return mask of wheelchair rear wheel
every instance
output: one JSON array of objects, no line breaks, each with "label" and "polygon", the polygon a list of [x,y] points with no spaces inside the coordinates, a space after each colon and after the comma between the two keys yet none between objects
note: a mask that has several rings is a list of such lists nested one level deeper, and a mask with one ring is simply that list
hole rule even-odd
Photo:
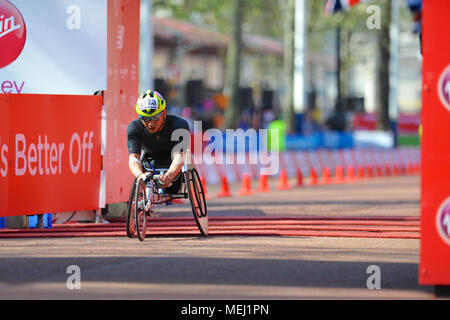
[{"label": "wheelchair rear wheel", "polygon": [[187,187],[188,195],[191,205],[193,214],[197,225],[200,231],[203,236],[207,236],[209,227],[207,209],[205,197],[203,188],[196,168],[188,170],[185,174],[185,179]]},{"label": "wheelchair rear wheel", "polygon": [[145,211],[145,207],[147,203],[146,186],[144,180],[138,177],[136,185],[134,207],[134,214],[135,226],[139,240],[142,241],[144,240],[146,235],[147,221],[147,214]]},{"label": "wheelchair rear wheel", "polygon": [[127,235],[130,239],[136,236],[136,226],[134,218],[135,214],[135,194],[137,178],[135,178],[132,185],[130,192],[127,210],[126,223],[126,227]]}]

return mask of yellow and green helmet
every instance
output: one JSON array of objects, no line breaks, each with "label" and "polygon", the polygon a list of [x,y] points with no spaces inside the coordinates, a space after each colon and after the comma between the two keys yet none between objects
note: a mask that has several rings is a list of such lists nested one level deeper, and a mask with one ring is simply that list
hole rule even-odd
[{"label": "yellow and green helmet", "polygon": [[149,89],[145,93],[141,94],[137,101],[136,107],[136,111],[140,117],[150,117],[154,116],[158,114],[164,110],[166,106],[166,102],[160,93],[153,91]]}]

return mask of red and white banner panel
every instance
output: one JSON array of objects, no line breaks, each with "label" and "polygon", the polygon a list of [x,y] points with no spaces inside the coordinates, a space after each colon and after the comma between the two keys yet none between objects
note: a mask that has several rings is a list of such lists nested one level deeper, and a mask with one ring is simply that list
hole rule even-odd
[{"label": "red and white banner panel", "polygon": [[6,216],[80,210],[98,209],[101,162],[100,150],[101,138],[101,112],[102,100],[100,96],[39,95],[31,94],[2,94],[0,98],[0,112],[4,115],[0,119],[0,216]]},{"label": "red and white banner panel", "polygon": [[448,21],[448,12],[450,12],[450,2],[445,0],[423,1],[423,107],[422,111],[423,135],[421,144],[422,150],[422,181],[421,204],[421,234],[419,280],[419,284],[450,285],[450,141],[449,137],[450,119],[450,43],[447,39],[450,32],[450,25]]},{"label": "red and white banner panel", "polygon": [[130,0],[119,0],[115,1],[108,1],[108,22],[107,57],[108,61],[107,74],[107,89],[104,94],[106,135],[105,144],[105,151],[103,163],[105,189],[102,193],[106,196],[103,202],[107,204],[128,201],[129,194],[133,178],[128,168],[127,129],[129,123],[137,117],[134,107],[137,101],[139,86],[139,19],[140,1]]},{"label": "red and white banner panel", "polygon": [[97,91],[106,89],[107,21],[107,0],[41,0],[37,1],[21,0],[0,0],[0,93],[20,93],[90,95]]}]

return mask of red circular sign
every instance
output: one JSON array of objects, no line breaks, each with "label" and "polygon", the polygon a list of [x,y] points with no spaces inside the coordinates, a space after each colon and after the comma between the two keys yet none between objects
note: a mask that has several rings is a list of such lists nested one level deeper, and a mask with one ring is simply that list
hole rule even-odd
[{"label": "red circular sign", "polygon": [[441,101],[448,110],[450,111],[450,65],[444,69],[444,70],[440,76],[438,83],[438,90],[439,96]]},{"label": "red circular sign", "polygon": [[8,1],[0,1],[0,49],[0,68],[7,66],[18,58],[24,47],[26,39],[26,28],[24,20],[20,12],[13,4]]},{"label": "red circular sign", "polygon": [[446,243],[450,245],[450,198],[447,198],[447,199],[440,207],[437,214],[436,221],[438,231],[441,237]]}]

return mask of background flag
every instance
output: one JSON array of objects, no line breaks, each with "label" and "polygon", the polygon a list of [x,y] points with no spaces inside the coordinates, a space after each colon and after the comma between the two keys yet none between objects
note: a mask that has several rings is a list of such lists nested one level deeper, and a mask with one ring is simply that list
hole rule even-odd
[{"label": "background flag", "polygon": [[368,2],[370,0],[326,0],[325,2],[324,11],[324,15],[329,16],[343,9],[344,10],[349,10],[354,6],[360,3]]},{"label": "background flag", "polygon": [[422,8],[422,0],[406,0],[406,3],[410,10],[412,14],[413,18],[413,32],[416,33],[421,33],[421,28]]},{"label": "background flag", "polygon": [[324,14],[325,16],[329,16],[337,12],[342,9],[342,5],[340,0],[326,0],[324,8]]}]

